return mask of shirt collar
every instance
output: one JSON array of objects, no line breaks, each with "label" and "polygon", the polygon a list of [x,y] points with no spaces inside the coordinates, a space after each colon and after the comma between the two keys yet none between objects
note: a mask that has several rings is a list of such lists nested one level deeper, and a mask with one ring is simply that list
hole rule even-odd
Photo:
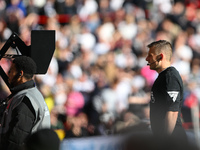
[{"label": "shirt collar", "polygon": [[35,82],[33,80],[29,80],[31,81],[28,81],[24,83],[14,87],[10,89],[11,93],[14,94],[22,90],[30,88],[35,87]]}]

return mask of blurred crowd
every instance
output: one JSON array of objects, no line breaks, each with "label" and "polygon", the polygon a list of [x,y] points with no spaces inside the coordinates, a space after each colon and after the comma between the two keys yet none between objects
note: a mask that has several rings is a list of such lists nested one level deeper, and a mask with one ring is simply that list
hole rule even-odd
[{"label": "blurred crowd", "polygon": [[[156,40],[165,39],[172,43],[173,47],[173,56],[172,65],[175,66],[180,73],[184,83],[184,100],[182,117],[184,123],[188,123],[192,122],[191,109],[199,104],[200,98],[200,5],[200,0],[6,0],[8,1],[0,0],[0,47],[2,47],[13,32],[16,32],[25,44],[31,45],[31,30],[56,30],[56,45],[55,52],[46,75],[36,75],[35,79],[38,87],[42,93],[49,108],[51,115],[51,121],[52,129],[55,129],[61,139],[75,137],[82,137],[107,135],[120,133],[133,126],[139,125],[144,128],[149,129],[149,109],[150,93],[151,87],[158,74],[154,71],[150,70],[145,60],[148,50],[146,46],[150,43]],[[0,98],[5,98],[9,93],[8,89],[1,78],[0,85]],[[0,64],[6,72],[10,64],[7,59],[2,59]],[[192,125],[186,125],[184,127],[189,129]],[[11,48],[11,52],[16,50]]]}]

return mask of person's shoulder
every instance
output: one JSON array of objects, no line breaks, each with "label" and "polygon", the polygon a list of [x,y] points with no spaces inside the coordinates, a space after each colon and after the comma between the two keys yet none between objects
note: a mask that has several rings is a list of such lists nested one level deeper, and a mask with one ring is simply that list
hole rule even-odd
[{"label": "person's shoulder", "polygon": [[171,80],[172,84],[175,84],[175,81],[180,82],[178,83],[182,82],[181,76],[180,75],[178,71],[175,67],[171,66],[173,67],[169,67],[165,77],[166,77],[167,82],[170,82]]},{"label": "person's shoulder", "polygon": [[171,71],[177,72],[177,70],[174,66],[170,66],[169,69]]},{"label": "person's shoulder", "polygon": [[166,71],[166,75],[170,76],[179,75],[179,73],[177,69],[175,67],[171,66],[167,68]]},{"label": "person's shoulder", "polygon": [[179,78],[181,77],[179,72],[176,68],[172,66],[173,67],[169,67],[171,68],[170,74],[175,76]]}]

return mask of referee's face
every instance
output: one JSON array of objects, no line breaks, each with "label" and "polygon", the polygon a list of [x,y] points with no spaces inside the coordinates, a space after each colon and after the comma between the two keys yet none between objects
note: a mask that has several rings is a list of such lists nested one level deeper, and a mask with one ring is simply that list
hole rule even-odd
[{"label": "referee's face", "polygon": [[146,60],[148,63],[147,65],[149,65],[151,70],[153,70],[157,71],[159,67],[159,64],[158,55],[155,54],[155,50],[152,46],[152,48],[149,48],[149,51],[147,55]]}]

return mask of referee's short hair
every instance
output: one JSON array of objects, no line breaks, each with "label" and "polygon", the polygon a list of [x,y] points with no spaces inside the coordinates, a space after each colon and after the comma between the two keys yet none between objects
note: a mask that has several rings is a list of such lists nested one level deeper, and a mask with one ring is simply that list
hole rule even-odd
[{"label": "referee's short hair", "polygon": [[157,40],[159,41],[155,41],[151,43],[148,45],[146,46],[149,48],[154,47],[152,48],[156,48],[155,49],[156,54],[162,53],[166,54],[166,59],[170,61],[171,61],[172,53],[173,52],[171,43],[165,40]]}]

